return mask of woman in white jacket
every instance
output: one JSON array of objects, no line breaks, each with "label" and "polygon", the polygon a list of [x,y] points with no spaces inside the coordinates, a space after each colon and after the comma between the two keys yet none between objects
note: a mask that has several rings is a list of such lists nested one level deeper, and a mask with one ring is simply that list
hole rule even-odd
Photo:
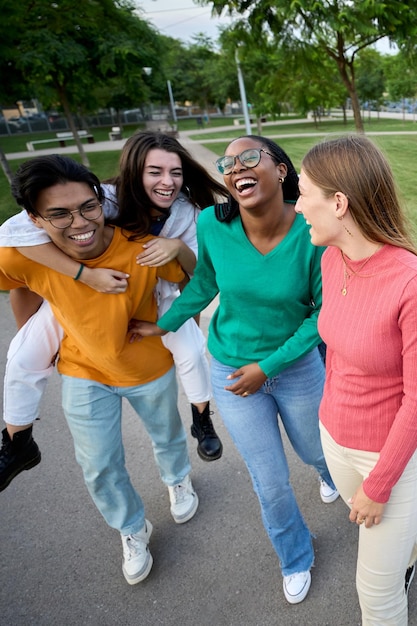
[{"label": "woman in white jacket", "polygon": [[[140,264],[160,267],[176,257],[188,276],[192,276],[197,256],[196,225],[199,211],[225,193],[223,186],[211,177],[176,139],[158,132],[143,131],[130,137],[122,150],[118,175],[102,185],[105,197],[103,209],[108,221],[131,231],[132,236],[155,235],[136,260]],[[32,436],[32,423],[39,416],[40,402],[62,338],[62,331],[47,305],[25,289],[11,291],[11,301],[19,331],[10,344],[4,384],[4,417],[3,444],[0,450],[0,491],[6,488],[17,474],[40,463],[40,451]],[[197,453],[204,461],[220,459],[223,447],[214,429],[210,415],[211,388],[203,334],[194,320],[189,320],[179,332],[166,335],[162,341],[172,353],[181,382],[192,409],[191,433],[198,441]],[[128,287],[128,277],[119,271],[105,268],[90,269],[64,255],[45,236],[45,231],[35,227],[25,212],[21,212],[0,226],[0,245],[17,247],[26,256],[103,292],[120,293]],[[178,285],[160,280],[157,289],[158,315],[165,313],[179,293]]]}]

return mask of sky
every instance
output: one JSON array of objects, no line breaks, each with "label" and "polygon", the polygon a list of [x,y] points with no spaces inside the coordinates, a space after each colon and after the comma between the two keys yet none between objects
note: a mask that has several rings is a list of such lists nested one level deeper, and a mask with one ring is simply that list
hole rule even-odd
[{"label": "sky", "polygon": [[[200,33],[204,33],[208,36],[215,42],[218,37],[218,27],[222,25],[229,26],[232,20],[225,14],[218,18],[211,18],[211,3],[207,6],[201,7],[197,5],[191,0],[137,0],[138,6],[143,10],[142,17],[153,24],[160,33],[183,41],[191,44],[193,35]],[[376,47],[382,54],[393,53],[397,51],[390,48],[387,40],[384,39],[376,44]]]},{"label": "sky", "polygon": [[211,18],[211,3],[207,6],[203,7],[194,4],[193,0],[138,0],[137,5],[144,11],[139,15],[153,24],[160,33],[187,42],[192,42],[192,36],[200,33],[204,33],[215,41],[218,37],[218,26],[223,25],[230,25],[231,21],[226,15],[219,18]]}]

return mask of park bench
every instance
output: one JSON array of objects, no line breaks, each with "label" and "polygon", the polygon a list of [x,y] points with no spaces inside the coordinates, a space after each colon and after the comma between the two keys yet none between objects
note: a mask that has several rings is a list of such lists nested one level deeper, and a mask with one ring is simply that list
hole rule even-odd
[{"label": "park bench", "polygon": [[119,126],[113,126],[111,130],[111,132],[109,132],[109,140],[112,141],[121,140],[122,138],[122,128]]},{"label": "park bench", "polygon": [[[45,144],[52,143],[58,143],[62,147],[66,147],[66,141],[74,140],[74,134],[71,132],[60,132],[56,133],[56,137],[47,139],[40,140],[36,140],[26,143],[27,149],[29,151],[35,151],[35,145]],[[95,141],[93,136],[88,131],[84,130],[78,130],[78,136],[82,139],[87,139],[88,143],[94,143]]]},{"label": "park bench", "polygon": [[168,121],[164,120],[154,120],[146,122],[146,130],[158,131],[178,139],[179,134],[176,125],[171,125]]}]

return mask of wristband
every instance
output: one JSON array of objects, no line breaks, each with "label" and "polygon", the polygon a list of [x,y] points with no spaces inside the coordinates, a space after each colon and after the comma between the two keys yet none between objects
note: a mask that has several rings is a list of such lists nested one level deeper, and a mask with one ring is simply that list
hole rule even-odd
[{"label": "wristband", "polygon": [[85,266],[81,263],[78,271],[74,279],[76,282],[80,277]]}]

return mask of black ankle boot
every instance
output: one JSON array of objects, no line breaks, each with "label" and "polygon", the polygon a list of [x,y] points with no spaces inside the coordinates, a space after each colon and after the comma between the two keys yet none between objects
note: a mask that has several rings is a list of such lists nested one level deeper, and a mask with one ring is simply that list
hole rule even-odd
[{"label": "black ankle boot", "polygon": [[198,441],[197,452],[200,458],[205,461],[211,461],[219,459],[222,454],[223,447],[221,442],[215,431],[210,415],[209,402],[203,412],[204,413],[200,413],[195,405],[191,405],[192,411],[193,423],[191,427],[191,433]]},{"label": "black ankle boot", "polygon": [[11,440],[6,428],[2,432],[3,439],[0,451],[0,491],[4,490],[17,475],[24,470],[28,470],[41,462],[41,454],[37,445],[32,436],[32,426],[22,431],[16,432]]}]

